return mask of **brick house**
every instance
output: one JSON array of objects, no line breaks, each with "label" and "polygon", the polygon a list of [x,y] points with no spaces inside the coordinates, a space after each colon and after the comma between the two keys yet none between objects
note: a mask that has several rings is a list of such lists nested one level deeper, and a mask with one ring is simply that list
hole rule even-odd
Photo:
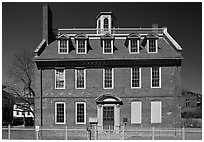
[{"label": "brick house", "polygon": [[34,62],[36,63],[35,80],[36,95],[35,102],[35,125],[46,127],[55,128],[65,127],[66,124],[70,128],[86,128],[90,117],[96,117],[98,122],[98,129],[105,129],[110,126],[113,129],[119,129],[122,124],[128,127],[179,127],[181,117],[178,97],[182,94],[180,93],[181,79],[181,64],[182,58],[181,53],[182,49],[174,39],[169,34],[166,28],[114,28],[113,21],[113,12],[100,12],[96,19],[96,27],[87,29],[83,28],[79,29],[75,28],[65,29],[52,29],[52,14],[47,4],[43,8],[43,38],[41,42],[34,52],[35,53]]}]

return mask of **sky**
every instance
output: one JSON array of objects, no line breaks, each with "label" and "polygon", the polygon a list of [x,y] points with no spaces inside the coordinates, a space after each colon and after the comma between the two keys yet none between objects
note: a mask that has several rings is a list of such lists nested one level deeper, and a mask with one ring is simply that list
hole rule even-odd
[{"label": "sky", "polygon": [[[179,44],[183,49],[182,54],[183,58],[182,65],[182,88],[199,93],[202,93],[202,2],[190,3],[157,3],[119,2],[114,2],[110,3],[106,2],[102,3],[93,3],[89,2],[83,3],[79,2],[75,3],[66,2],[60,3],[55,2],[53,3],[48,3],[53,13],[53,28],[96,28],[96,17],[100,11],[112,11],[116,17],[116,21],[114,27],[126,28],[131,27],[152,27],[153,24],[157,24],[161,27],[167,27],[170,34]],[[26,49],[33,53],[34,50],[42,40],[42,7],[43,3],[35,2],[24,3],[20,2],[16,3],[12,2],[3,2],[2,5],[2,83],[8,82],[10,79],[7,72],[9,68],[12,68],[13,56],[25,49]]]}]

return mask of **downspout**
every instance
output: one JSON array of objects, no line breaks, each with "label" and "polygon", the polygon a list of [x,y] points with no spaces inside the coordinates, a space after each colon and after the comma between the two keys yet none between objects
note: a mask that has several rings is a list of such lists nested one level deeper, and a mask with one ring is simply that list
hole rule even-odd
[{"label": "downspout", "polygon": [[40,107],[41,105],[41,126],[43,126],[43,118],[42,113],[43,115],[42,110],[42,103],[43,105],[42,100],[42,93],[43,95],[42,86],[42,69],[41,67],[41,71],[40,75],[41,73],[40,78],[41,82],[40,80],[41,85],[40,89],[41,87],[41,94],[40,99],[41,103]]}]

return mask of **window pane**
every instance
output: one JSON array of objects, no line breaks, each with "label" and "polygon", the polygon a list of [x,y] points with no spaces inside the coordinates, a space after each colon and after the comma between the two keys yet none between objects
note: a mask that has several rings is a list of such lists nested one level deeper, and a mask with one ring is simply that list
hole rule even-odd
[{"label": "window pane", "polygon": [[56,117],[56,122],[59,123],[64,123],[65,119],[64,118],[64,112],[65,114],[64,109],[64,104],[62,103],[57,103],[56,108],[57,106],[56,110],[56,114],[57,112]]},{"label": "window pane", "polygon": [[104,40],[104,53],[112,53],[111,42],[111,40]]},{"label": "window pane", "polygon": [[156,40],[154,39],[149,39],[149,52],[156,52]]},{"label": "window pane", "polygon": [[104,80],[105,78],[104,83],[105,83],[104,86],[106,88],[112,88],[112,70],[110,67],[109,69],[105,69],[105,71],[104,76],[105,74]]},{"label": "window pane", "polygon": [[65,76],[64,78],[64,71],[66,70],[62,69],[58,69],[57,71],[56,69],[56,88],[64,88],[64,84],[65,80],[64,81]]},{"label": "window pane", "polygon": [[138,48],[137,41],[136,39],[132,39],[131,41],[130,39],[131,45],[131,47],[130,52],[133,53],[137,53],[138,52]]},{"label": "window pane", "polygon": [[78,40],[78,53],[85,53],[85,40]]},{"label": "window pane", "polygon": [[78,69],[77,71],[77,75],[76,78],[77,76],[76,81],[77,81],[76,84],[77,85],[76,88],[84,88],[85,86],[85,76],[84,78],[85,74],[84,75],[85,70],[83,69]]},{"label": "window pane", "polygon": [[159,67],[153,67],[152,70],[152,87],[160,87],[160,72]]},{"label": "window pane", "polygon": [[77,123],[84,123],[85,122],[84,118],[85,120],[85,111],[84,110],[85,108],[83,103],[77,103]]},{"label": "window pane", "polygon": [[67,40],[60,40],[60,47],[59,52],[62,53],[67,53]]},{"label": "window pane", "polygon": [[155,102],[151,102],[151,123],[161,123],[161,113],[162,115],[161,110],[161,102],[159,101],[153,101]]},{"label": "window pane", "polygon": [[141,117],[142,111],[142,102],[131,102],[131,123],[141,123],[141,119],[142,115]]},{"label": "window pane", "polygon": [[108,23],[108,19],[106,17],[104,20],[104,31],[107,31],[109,27]]},{"label": "window pane", "polygon": [[132,87],[140,87],[140,68],[132,68]]}]

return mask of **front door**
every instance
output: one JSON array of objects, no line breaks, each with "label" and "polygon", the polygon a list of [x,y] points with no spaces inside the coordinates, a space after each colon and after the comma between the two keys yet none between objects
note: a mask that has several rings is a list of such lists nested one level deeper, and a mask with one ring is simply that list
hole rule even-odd
[{"label": "front door", "polygon": [[109,129],[109,126],[113,131],[114,127],[114,106],[104,106],[103,109],[103,128],[105,129]]}]

